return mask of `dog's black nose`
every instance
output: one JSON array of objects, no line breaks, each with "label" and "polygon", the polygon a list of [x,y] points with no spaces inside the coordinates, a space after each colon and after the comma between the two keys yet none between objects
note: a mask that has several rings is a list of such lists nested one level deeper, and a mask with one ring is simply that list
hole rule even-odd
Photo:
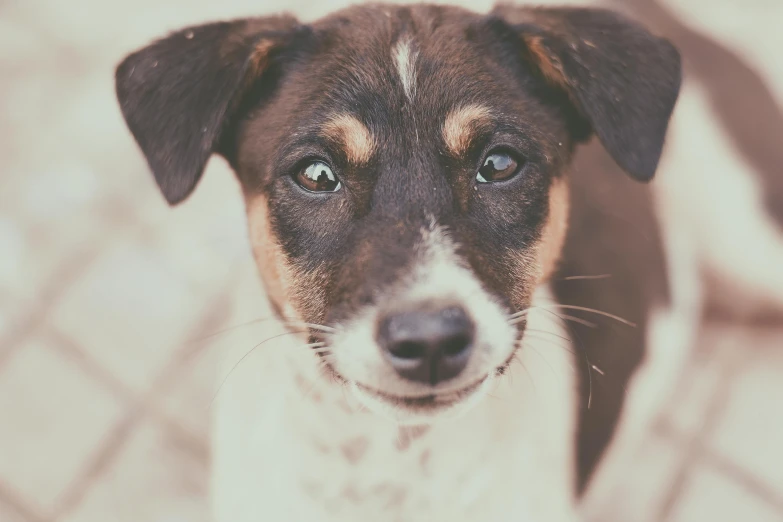
[{"label": "dog's black nose", "polygon": [[439,307],[434,305],[414,310],[408,310],[387,315],[380,321],[377,334],[377,340],[386,357],[401,376],[409,380],[433,385],[457,376],[467,365],[474,340],[474,324],[463,309],[458,306]]}]

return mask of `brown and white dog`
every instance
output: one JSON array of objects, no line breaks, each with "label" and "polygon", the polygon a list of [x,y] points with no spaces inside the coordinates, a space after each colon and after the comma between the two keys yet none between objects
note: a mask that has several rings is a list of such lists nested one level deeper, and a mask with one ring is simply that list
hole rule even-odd
[{"label": "brown and white dog", "polygon": [[217,412],[214,453],[214,503],[217,522],[304,521],[450,522],[469,521],[564,521],[578,519],[577,506],[591,480],[629,457],[621,444],[602,458],[610,438],[629,440],[646,426],[656,393],[650,372],[674,373],[690,345],[700,314],[697,264],[689,240],[659,214],[648,184],[656,171],[681,80],[680,57],[674,46],[621,15],[600,9],[499,7],[487,16],[455,7],[374,5],[348,8],[306,26],[287,16],[246,19],[187,28],[128,56],[116,70],[117,91],[123,114],[169,204],[179,204],[193,191],[211,154],[222,154],[236,172],[244,193],[253,250],[268,296],[281,321],[302,336],[289,350],[268,351],[250,383],[238,384]]}]

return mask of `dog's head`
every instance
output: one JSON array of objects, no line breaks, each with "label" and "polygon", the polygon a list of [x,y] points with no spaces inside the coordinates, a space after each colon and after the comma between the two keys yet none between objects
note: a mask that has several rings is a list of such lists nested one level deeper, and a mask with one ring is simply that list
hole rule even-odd
[{"label": "dog's head", "polygon": [[167,200],[173,205],[185,199],[194,188],[211,153],[223,154],[234,168],[243,187],[255,256],[272,302],[285,320],[311,324],[312,339],[323,341],[328,351],[320,350],[329,369],[376,410],[394,412],[400,419],[434,415],[468,403],[512,358],[526,322],[509,317],[528,308],[533,292],[555,269],[568,223],[567,169],[575,146],[595,134],[619,165],[632,177],[645,182],[654,175],[680,82],[679,55],[670,44],[623,17],[605,10],[499,7],[488,17],[452,7],[355,6],[306,26],[289,17],[254,18],[187,28],[132,54],[117,69],[117,91],[122,111]]}]

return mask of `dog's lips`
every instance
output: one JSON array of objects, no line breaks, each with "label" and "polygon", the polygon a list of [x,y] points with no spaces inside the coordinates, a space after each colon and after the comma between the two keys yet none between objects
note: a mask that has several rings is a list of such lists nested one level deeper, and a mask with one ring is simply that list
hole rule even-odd
[{"label": "dog's lips", "polygon": [[455,390],[451,390],[413,397],[407,396],[399,396],[391,394],[357,383],[355,384],[360,390],[376,398],[392,404],[410,409],[420,410],[425,409],[437,409],[452,406],[470,396],[487,380],[489,376],[485,376],[467,386]]}]

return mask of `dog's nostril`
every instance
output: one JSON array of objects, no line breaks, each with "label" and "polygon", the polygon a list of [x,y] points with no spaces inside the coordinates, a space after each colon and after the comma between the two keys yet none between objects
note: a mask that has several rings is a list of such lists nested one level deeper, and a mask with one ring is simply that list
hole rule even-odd
[{"label": "dog's nostril", "polygon": [[455,377],[466,367],[474,340],[474,325],[463,308],[452,306],[441,309],[430,304],[420,308],[387,315],[378,324],[377,341],[387,358],[398,374],[409,380],[433,384]]},{"label": "dog's nostril", "polygon": [[472,338],[464,334],[460,334],[445,340],[443,344],[443,353],[447,356],[457,356],[462,354],[469,346],[472,341]]},{"label": "dog's nostril", "polygon": [[424,344],[415,342],[404,341],[400,343],[389,347],[389,352],[395,357],[403,359],[416,359],[421,358],[426,350],[426,346]]}]

